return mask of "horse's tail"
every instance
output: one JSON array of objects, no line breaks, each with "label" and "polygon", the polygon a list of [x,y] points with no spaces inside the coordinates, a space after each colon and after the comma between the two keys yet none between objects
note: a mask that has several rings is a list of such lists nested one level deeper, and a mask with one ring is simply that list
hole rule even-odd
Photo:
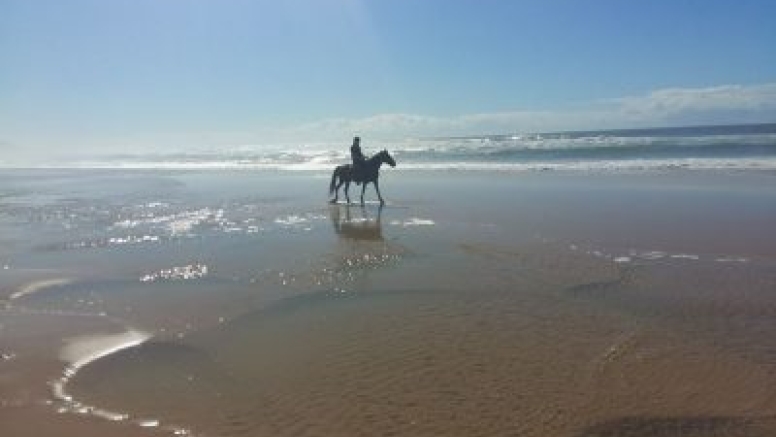
[{"label": "horse's tail", "polygon": [[330,185],[329,189],[330,189],[329,195],[330,194],[331,195],[334,193],[336,186],[337,177],[339,168],[335,168],[332,174]]}]

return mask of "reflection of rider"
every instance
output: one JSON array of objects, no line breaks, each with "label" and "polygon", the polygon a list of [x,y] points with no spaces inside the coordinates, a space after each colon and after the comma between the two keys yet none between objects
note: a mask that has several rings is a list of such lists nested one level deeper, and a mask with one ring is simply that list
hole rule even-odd
[{"label": "reflection of rider", "polygon": [[357,183],[360,183],[363,177],[363,168],[366,160],[361,150],[360,143],[360,139],[357,135],[353,140],[353,143],[350,149],[352,159],[353,163],[353,178]]}]

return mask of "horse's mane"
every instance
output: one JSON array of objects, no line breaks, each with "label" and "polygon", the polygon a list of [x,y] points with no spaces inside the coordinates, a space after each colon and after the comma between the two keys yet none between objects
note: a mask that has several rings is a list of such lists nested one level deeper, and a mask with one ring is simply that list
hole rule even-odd
[{"label": "horse's mane", "polygon": [[381,156],[385,156],[389,154],[388,153],[386,149],[384,149],[380,151],[369,157],[368,160],[375,160],[380,159]]}]

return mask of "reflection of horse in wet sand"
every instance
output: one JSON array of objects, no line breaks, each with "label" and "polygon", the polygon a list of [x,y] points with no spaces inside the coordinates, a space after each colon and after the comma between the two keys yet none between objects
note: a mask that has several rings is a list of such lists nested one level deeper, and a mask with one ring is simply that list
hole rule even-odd
[{"label": "reflection of horse in wet sand", "polygon": [[365,161],[362,168],[355,175],[354,169],[352,164],[341,165],[335,168],[332,175],[330,186],[330,195],[334,194],[335,196],[330,203],[337,203],[340,186],[345,185],[344,191],[347,202],[350,203],[348,192],[351,181],[352,182],[362,183],[361,196],[361,204],[364,204],[364,193],[368,183],[373,183],[381,204],[385,203],[381,195],[378,182],[380,165],[387,162],[390,166],[395,167],[396,163],[392,156],[385,149]]},{"label": "reflection of horse in wet sand", "polygon": [[330,218],[335,231],[339,236],[356,240],[379,241],[383,240],[381,220],[382,206],[379,207],[375,218],[369,218],[366,210],[363,206],[359,208],[361,211],[361,218],[351,218],[351,207],[346,205],[342,208],[345,212],[345,218],[341,217],[341,207],[333,204],[330,208]]}]

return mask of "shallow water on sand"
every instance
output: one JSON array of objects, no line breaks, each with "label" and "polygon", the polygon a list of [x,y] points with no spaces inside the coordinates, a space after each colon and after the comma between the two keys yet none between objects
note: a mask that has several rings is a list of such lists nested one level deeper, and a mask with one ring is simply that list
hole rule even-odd
[{"label": "shallow water on sand", "polygon": [[[411,175],[384,182],[387,207],[325,205],[325,176],[311,173],[124,173],[58,172],[4,172],[2,206],[2,283],[3,381],[17,381],[0,387],[4,408],[51,403],[51,411],[80,412],[137,425],[139,430],[202,435],[665,435],[767,435],[775,431],[773,393],[776,269],[775,240],[767,228],[776,221],[776,191],[761,183],[774,175],[699,174],[639,175]],[[60,397],[46,384],[63,380]],[[103,355],[92,347],[107,341]],[[78,372],[63,373],[67,362]]]}]

